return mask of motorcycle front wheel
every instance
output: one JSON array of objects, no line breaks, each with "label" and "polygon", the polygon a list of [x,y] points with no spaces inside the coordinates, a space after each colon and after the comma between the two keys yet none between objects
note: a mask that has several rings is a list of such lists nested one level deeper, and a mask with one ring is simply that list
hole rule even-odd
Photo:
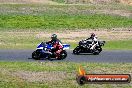
[{"label": "motorcycle front wheel", "polygon": [[100,48],[98,48],[95,50],[93,52],[94,55],[99,55],[99,54],[102,50],[101,46]]}]

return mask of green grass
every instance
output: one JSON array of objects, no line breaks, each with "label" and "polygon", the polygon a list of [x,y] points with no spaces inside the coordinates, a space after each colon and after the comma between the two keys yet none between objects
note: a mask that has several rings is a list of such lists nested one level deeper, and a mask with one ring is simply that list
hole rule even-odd
[{"label": "green grass", "polygon": [[64,3],[66,1],[64,0],[51,0],[59,3]]},{"label": "green grass", "polygon": [[0,30],[4,30],[19,29],[37,29],[35,28],[42,29],[57,29],[66,28],[70,29],[83,28],[104,28],[123,27],[132,27],[132,18],[126,17],[117,16],[113,14],[114,15],[110,15],[102,14],[95,11],[98,10],[96,11],[105,10],[121,10],[130,12],[132,10],[132,6],[123,5],[117,4],[119,5],[46,5],[28,4],[1,4],[0,15]]},{"label": "green grass", "polygon": [[[96,72],[97,69],[101,69],[97,71],[97,73],[101,72],[103,70],[107,70],[103,72],[112,73],[116,73],[120,72],[123,73],[132,72],[131,67],[132,67],[131,63],[94,63],[82,62],[76,63],[78,62],[71,62],[65,61],[67,62],[59,61],[61,62],[48,61],[44,61],[28,62],[6,62],[2,61],[1,60],[0,65],[1,70],[2,68],[14,71],[20,71],[18,70],[27,71],[33,71],[37,72],[46,71],[50,72],[55,71],[61,71],[70,72],[74,72],[78,71],[79,66],[81,65],[87,72],[88,73],[92,73]],[[115,72],[111,72],[112,69],[112,67]],[[121,66],[120,67],[120,68],[117,67]],[[122,67],[122,72],[121,70]],[[115,69],[117,70],[114,70]]]},{"label": "green grass", "polygon": [[107,44],[103,47],[108,50],[110,49],[111,50],[132,50],[132,41],[130,40],[120,40],[116,41],[117,40],[113,41],[109,41],[105,43]]},{"label": "green grass", "polygon": [[[37,40],[37,43],[36,41],[32,42],[28,41],[25,40],[25,42],[21,42],[19,39],[19,41],[11,43],[8,42],[4,44],[0,44],[0,48],[3,49],[35,49],[38,43],[39,45],[39,43],[43,41],[40,40]],[[132,50],[132,41],[130,40],[125,40],[119,41],[120,40],[116,41],[110,41],[106,42],[105,46],[103,46],[101,47],[105,50]],[[69,43],[71,42],[65,42],[71,45],[70,48],[70,49],[74,49],[77,45],[77,43],[75,42]],[[29,42],[31,43],[28,43]]]},{"label": "green grass", "polygon": [[[132,41],[128,41],[124,40],[126,41],[108,41],[105,45],[105,46],[101,47],[105,50],[132,50],[132,44],[131,46]],[[38,44],[42,41],[37,41],[39,42],[29,43],[18,43],[16,44],[12,43],[2,44],[0,46],[1,49],[36,49],[37,44]],[[71,45],[70,49],[74,49],[77,45],[75,41],[74,44],[72,41],[72,43],[66,42]]]},{"label": "green grass", "polygon": [[82,15],[77,14],[75,15],[65,15],[67,14],[59,15],[50,15],[45,14],[43,15],[38,16],[28,15],[0,15],[0,25],[1,31],[3,28],[3,30],[7,28],[13,29],[26,29],[33,28],[50,29],[71,28],[73,29],[78,28],[107,28],[128,27],[132,27],[132,18],[129,18],[117,16],[113,16],[100,14]]},{"label": "green grass", "polygon": [[[80,65],[86,70],[87,74],[123,74],[127,74],[132,73],[132,64],[130,63],[110,63],[89,63],[83,62],[79,63],[71,62],[50,62],[46,61],[42,62],[37,61],[39,62],[0,62],[0,84],[1,88],[54,88],[66,88],[64,87],[71,88],[80,88],[78,87],[85,88],[92,88],[90,87],[103,88],[101,87],[107,88],[105,87],[113,88],[113,86],[117,88],[130,88],[132,87],[131,83],[129,84],[87,84],[83,86],[79,86],[76,81],[76,74],[78,74],[78,69]],[[39,72],[45,72],[38,78],[41,78],[41,76],[50,74],[54,74],[55,75],[46,76],[45,80],[39,81],[37,81],[38,77],[31,81],[33,82],[28,81],[30,75],[34,74],[32,78],[33,78],[39,74]],[[57,79],[52,80],[50,80],[54,78],[51,77],[55,77]],[[62,74],[66,75],[65,76],[64,79]],[[50,78],[50,79],[46,79],[46,78]],[[17,75],[13,75],[16,74],[17,72]],[[20,75],[23,74],[22,76]],[[44,81],[47,80],[49,81]]]}]

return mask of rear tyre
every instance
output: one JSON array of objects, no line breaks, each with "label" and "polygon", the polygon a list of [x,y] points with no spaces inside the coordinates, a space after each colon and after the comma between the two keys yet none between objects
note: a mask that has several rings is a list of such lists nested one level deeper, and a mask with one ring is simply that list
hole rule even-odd
[{"label": "rear tyre", "polygon": [[32,58],[36,60],[39,60],[40,58],[40,54],[39,56],[35,50],[32,54]]},{"label": "rear tyre", "polygon": [[66,58],[67,57],[67,53],[64,49],[60,54],[60,58],[59,56],[58,60],[62,60]]},{"label": "rear tyre", "polygon": [[51,58],[51,55],[47,55],[49,56],[45,59],[48,59],[50,61],[54,60]]}]

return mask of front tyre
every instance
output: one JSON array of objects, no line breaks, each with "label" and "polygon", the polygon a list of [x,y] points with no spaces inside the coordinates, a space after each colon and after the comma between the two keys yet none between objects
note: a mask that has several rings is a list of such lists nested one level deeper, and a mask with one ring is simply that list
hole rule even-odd
[{"label": "front tyre", "polygon": [[99,47],[96,49],[100,52],[103,50],[101,49],[103,48]]},{"label": "front tyre", "polygon": [[94,56],[95,55],[99,55],[99,54],[102,50],[101,46],[100,48],[99,46],[97,49],[93,51]]},{"label": "front tyre", "polygon": [[92,53],[95,55],[99,55],[100,52],[97,50]]}]

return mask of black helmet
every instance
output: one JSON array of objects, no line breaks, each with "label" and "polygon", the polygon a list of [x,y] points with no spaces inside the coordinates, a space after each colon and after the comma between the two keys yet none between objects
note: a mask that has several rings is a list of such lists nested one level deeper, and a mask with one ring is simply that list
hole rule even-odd
[{"label": "black helmet", "polygon": [[57,40],[57,35],[56,34],[52,34],[51,39],[55,40],[56,38]]},{"label": "black helmet", "polygon": [[91,33],[91,36],[92,38],[95,37],[95,33]]}]

